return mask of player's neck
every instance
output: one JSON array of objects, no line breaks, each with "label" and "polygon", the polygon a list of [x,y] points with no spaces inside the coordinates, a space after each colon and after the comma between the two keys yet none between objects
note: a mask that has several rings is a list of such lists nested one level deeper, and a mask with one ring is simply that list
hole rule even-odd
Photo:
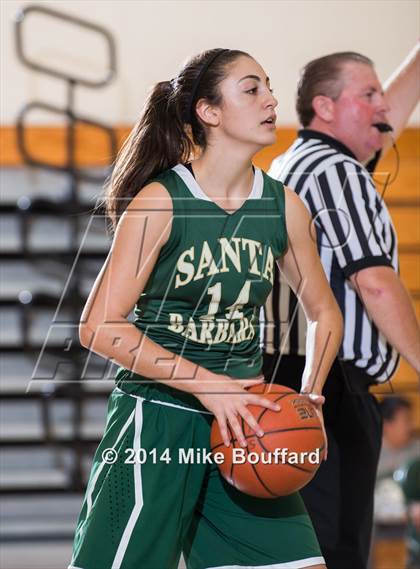
[{"label": "player's neck", "polygon": [[231,197],[246,198],[250,193],[252,189],[254,178],[254,173],[252,167],[252,162],[250,157],[243,158],[239,156],[223,154],[213,147],[208,147],[202,156],[193,162],[194,173],[199,184],[209,197],[214,197],[227,198]]}]

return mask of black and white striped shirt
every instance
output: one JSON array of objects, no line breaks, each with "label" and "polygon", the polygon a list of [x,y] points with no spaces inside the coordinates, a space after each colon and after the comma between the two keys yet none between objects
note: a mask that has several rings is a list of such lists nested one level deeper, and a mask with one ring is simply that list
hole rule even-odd
[{"label": "black and white striped shirt", "polygon": [[[370,319],[361,301],[349,280],[350,275],[362,269],[375,266],[391,266],[398,272],[397,239],[389,213],[367,169],[360,163],[349,149],[338,141],[322,133],[305,129],[299,132],[299,137],[287,152],[274,160],[268,174],[281,181],[299,195],[311,213],[317,235],[318,249],[323,266],[333,292],[344,316],[344,339],[337,357],[352,363],[370,375],[378,382],[388,380],[394,372],[398,362],[397,352],[389,345]],[[294,295],[277,270],[273,290],[265,308],[264,345],[266,353],[305,355],[306,319]]]}]

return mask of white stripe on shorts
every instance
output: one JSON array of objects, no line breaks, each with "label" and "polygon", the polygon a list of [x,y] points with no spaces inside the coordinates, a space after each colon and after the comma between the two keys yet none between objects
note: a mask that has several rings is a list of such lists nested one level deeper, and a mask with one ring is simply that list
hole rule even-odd
[{"label": "white stripe on shorts", "polygon": [[[85,525],[89,519],[89,515],[92,508],[92,498],[95,488],[98,479],[106,463],[104,460],[98,468],[94,476],[90,482],[87,490],[86,499],[86,513],[84,523]],[[135,411],[133,411],[122,428],[114,444],[111,448],[115,449],[116,446],[121,439],[124,435],[131,423],[134,417]],[[80,569],[72,565],[71,564],[67,569]],[[82,526],[81,531],[84,526]]]},{"label": "white stripe on shorts", "polygon": [[[142,485],[141,464],[134,463],[133,468],[135,504],[120,541],[111,569],[120,569],[124,557],[133,531],[143,506],[143,492]],[[133,450],[137,453],[141,447],[141,437],[143,422],[143,400],[138,400],[136,403],[135,414],[135,430],[133,444]]]},{"label": "white stripe on shorts", "polygon": [[316,565],[325,564],[325,561],[323,557],[313,557],[300,560],[293,561],[281,563],[272,564],[268,565],[257,565],[259,566],[251,565],[247,566],[231,565],[212,567],[206,569],[297,569],[308,568]]},{"label": "white stripe on shorts", "polygon": [[142,401],[146,401],[148,402],[162,405],[192,412],[214,415],[210,411],[206,411],[187,407],[167,402],[156,400],[149,400],[133,394],[125,392],[118,387],[116,387],[115,390],[122,394],[138,399]]},{"label": "white stripe on shorts", "polygon": [[[101,465],[96,472],[94,477],[91,482],[86,498],[87,502],[87,508],[85,520],[86,522],[92,507],[92,497],[97,481],[102,470],[106,464],[104,460]],[[133,411],[130,415],[120,432],[112,448],[114,449],[125,433],[130,425],[133,419],[135,411]]]}]

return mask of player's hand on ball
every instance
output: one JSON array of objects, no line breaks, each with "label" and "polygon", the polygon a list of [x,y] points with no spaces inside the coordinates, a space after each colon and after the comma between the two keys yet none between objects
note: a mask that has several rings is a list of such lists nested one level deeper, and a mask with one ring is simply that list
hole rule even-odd
[{"label": "player's hand on ball", "polygon": [[244,447],[248,446],[241,425],[241,417],[245,421],[254,432],[259,436],[263,436],[264,433],[254,417],[247,408],[247,405],[252,404],[261,406],[276,411],[280,411],[280,405],[273,402],[261,395],[247,392],[246,388],[263,383],[265,378],[262,375],[255,378],[243,380],[235,379],[225,376],[217,376],[208,383],[206,381],[205,392],[204,390],[204,381],[201,387],[204,391],[194,394],[207,409],[213,413],[219,425],[220,431],[225,445],[229,447],[232,436],[238,440],[240,445]]},{"label": "player's hand on ball", "polygon": [[321,423],[325,442],[325,447],[323,456],[323,460],[326,461],[328,454],[328,440],[325,427],[322,407],[325,402],[325,397],[322,395],[320,395],[313,393],[307,395],[315,408],[318,416]]}]

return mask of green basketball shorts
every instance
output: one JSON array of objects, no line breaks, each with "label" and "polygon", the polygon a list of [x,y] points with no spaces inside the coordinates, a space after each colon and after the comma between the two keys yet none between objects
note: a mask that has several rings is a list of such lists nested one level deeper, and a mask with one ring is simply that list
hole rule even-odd
[{"label": "green basketball shorts", "polygon": [[209,436],[213,415],[169,403],[146,400],[141,397],[127,394],[117,388],[110,396],[106,431],[96,453],[76,531],[72,560],[69,569],[177,569],[182,551],[188,569],[237,569],[241,568],[296,569],[324,563],[312,525],[298,493],[277,499],[269,500],[253,498],[237,491],[222,479],[215,464],[209,462]]}]

